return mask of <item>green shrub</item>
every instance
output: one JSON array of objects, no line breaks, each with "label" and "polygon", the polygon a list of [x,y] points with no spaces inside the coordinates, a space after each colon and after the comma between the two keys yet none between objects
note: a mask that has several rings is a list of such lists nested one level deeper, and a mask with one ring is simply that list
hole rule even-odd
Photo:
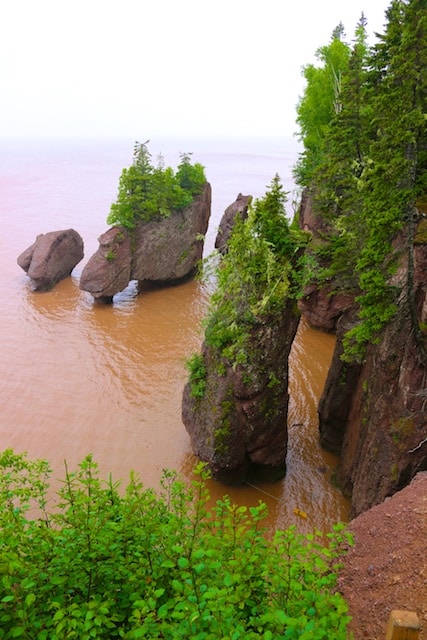
[{"label": "green shrub", "polygon": [[195,398],[203,398],[206,388],[206,379],[207,371],[202,354],[194,353],[186,362],[186,367],[189,373],[190,394]]},{"label": "green shrub", "polygon": [[139,220],[147,221],[160,216],[169,216],[173,211],[185,208],[193,201],[193,197],[201,192],[206,180],[203,166],[199,164],[192,165],[190,161],[190,154],[181,154],[181,162],[178,166],[176,175],[171,167],[165,167],[161,156],[156,167],[151,163],[151,155],[148,150],[147,143],[135,143],[133,160],[133,164],[128,168],[123,169],[119,182],[117,201],[112,204],[107,221],[109,225],[120,225],[132,230]]},{"label": "green shrub", "polygon": [[276,173],[264,197],[256,200],[250,206],[246,220],[236,219],[227,246],[227,253],[215,264],[214,271],[217,286],[210,298],[210,304],[205,322],[205,339],[207,344],[215,348],[233,365],[237,363],[243,364],[254,351],[253,328],[281,315],[287,300],[295,297],[298,286],[297,272],[301,269],[296,255],[307,242],[306,234],[290,228],[285,211],[286,194]]},{"label": "green shrub", "polygon": [[122,492],[112,480],[102,481],[92,457],[87,456],[74,473],[66,472],[55,508],[47,509],[49,468],[45,461],[32,461],[7,449],[0,458],[0,638],[30,638],[36,640],[137,638],[202,639],[345,639],[348,620],[346,604],[336,589],[337,561],[349,542],[341,524],[325,537],[319,533],[303,537],[293,528],[276,532],[270,540],[260,523],[266,514],[266,505],[248,508],[234,505],[227,496],[211,506],[206,484],[207,474],[201,464],[190,487],[170,472],[164,472],[161,492],[145,489],[136,475],[131,474],[128,486]]},{"label": "green shrub", "polygon": [[184,153],[180,155],[181,161],[177,169],[176,178],[181,188],[189,192],[193,195],[197,195],[201,192],[206,180],[204,168],[201,164],[197,163],[193,165],[191,163],[191,153]]}]

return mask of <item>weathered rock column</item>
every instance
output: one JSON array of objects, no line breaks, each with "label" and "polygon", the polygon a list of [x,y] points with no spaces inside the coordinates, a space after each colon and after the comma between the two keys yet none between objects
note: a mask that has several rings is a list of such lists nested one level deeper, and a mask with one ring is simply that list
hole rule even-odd
[{"label": "weathered rock column", "polygon": [[190,382],[186,384],[183,395],[182,418],[190,437],[194,453],[207,463],[216,478],[229,484],[239,484],[249,479],[276,481],[286,473],[288,392],[288,357],[299,322],[299,315],[294,301],[288,300],[281,311],[273,317],[266,317],[252,329],[247,363],[234,366],[213,347],[204,344],[202,351],[203,366],[206,373],[204,397],[193,397]]}]

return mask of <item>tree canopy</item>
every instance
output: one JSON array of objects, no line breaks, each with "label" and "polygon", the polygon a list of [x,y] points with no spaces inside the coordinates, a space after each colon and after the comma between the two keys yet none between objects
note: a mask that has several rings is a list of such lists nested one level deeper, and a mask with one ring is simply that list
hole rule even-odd
[{"label": "tree canopy", "polygon": [[108,224],[124,226],[129,229],[133,229],[139,220],[148,220],[160,216],[168,216],[175,210],[183,209],[190,204],[195,196],[200,193],[206,180],[203,166],[199,163],[191,164],[191,153],[181,153],[181,160],[175,173],[171,167],[165,167],[163,158],[161,155],[156,166],[152,164],[151,155],[148,149],[148,141],[142,143],[136,142],[134,147],[133,162],[130,167],[123,169],[120,177],[117,200],[111,206],[110,213],[107,219]]},{"label": "tree canopy", "polygon": [[205,324],[205,338],[208,344],[217,348],[232,362],[246,359],[250,350],[250,339],[251,327],[280,311],[287,298],[295,295],[295,284],[300,267],[297,255],[298,249],[306,244],[307,239],[305,234],[297,229],[292,229],[286,216],[285,205],[287,195],[282,186],[279,175],[275,174],[264,196],[251,203],[248,216],[245,220],[237,219],[228,242],[228,250],[216,267],[215,274],[217,287],[210,300],[210,305]]},{"label": "tree canopy", "polygon": [[[360,306],[359,323],[345,338],[345,358],[358,359],[363,356],[364,345],[379,338],[382,328],[394,315],[401,290],[393,280],[398,258],[391,243],[399,231],[407,238],[408,260],[410,256],[414,221],[419,214],[415,203],[427,191],[427,6],[424,0],[393,0],[386,14],[385,33],[378,35],[377,43],[369,48],[366,42],[366,22],[363,15],[357,26],[352,47],[348,47],[347,65],[343,67],[338,96],[328,95],[329,113],[321,103],[317,116],[313,116],[314,102],[309,101],[315,82],[309,77],[306,93],[299,106],[298,115],[305,149],[296,168],[296,176],[302,186],[307,186],[312,190],[316,211],[328,221],[330,232],[319,251],[322,258],[329,257],[328,269],[319,269],[317,276],[319,282],[331,280],[354,291]],[[330,114],[314,156],[309,132],[316,117],[325,119],[326,112]],[[323,57],[323,67],[315,72],[319,75],[328,73],[328,61]],[[411,292],[408,288],[407,299],[411,300]],[[312,108],[303,110],[308,103]],[[339,102],[339,109],[333,107]]]},{"label": "tree canopy", "polygon": [[299,126],[299,136],[303,143],[304,149],[302,156],[296,166],[295,173],[299,183],[305,185],[311,181],[313,173],[321,158],[324,141],[334,114],[341,110],[341,88],[343,74],[348,67],[350,52],[348,45],[342,40],[343,34],[343,27],[341,22],[333,32],[331,42],[317,50],[316,57],[321,65],[308,64],[303,69],[303,74],[306,81],[306,89],[297,106],[297,122]]}]

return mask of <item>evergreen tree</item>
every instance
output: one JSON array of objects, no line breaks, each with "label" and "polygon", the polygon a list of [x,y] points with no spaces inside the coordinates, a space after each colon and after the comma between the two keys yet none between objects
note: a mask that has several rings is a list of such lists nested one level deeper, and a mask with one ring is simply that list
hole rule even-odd
[{"label": "evergreen tree", "polygon": [[309,185],[312,179],[314,171],[321,161],[323,152],[323,146],[333,115],[341,110],[341,86],[343,73],[347,69],[350,55],[350,47],[342,40],[343,34],[343,27],[341,23],[333,32],[331,42],[317,51],[316,56],[322,66],[310,64],[303,68],[303,74],[307,84],[305,91],[297,107],[297,120],[300,130],[299,136],[305,148],[295,169],[295,176],[298,183],[303,186]]},{"label": "evergreen tree", "polygon": [[[317,251],[319,257],[328,259],[328,268],[318,271],[317,280],[332,279],[339,288],[350,288],[358,292],[360,324],[345,336],[345,355],[346,359],[360,359],[368,342],[378,340],[385,325],[395,314],[397,298],[403,293],[393,283],[392,277],[399,257],[394,250],[392,243],[398,232],[403,233],[406,241],[409,274],[405,293],[414,322],[414,330],[417,334],[415,307],[411,286],[413,270],[413,240],[417,215],[417,199],[425,196],[427,189],[427,0],[393,0],[386,14],[385,34],[378,36],[378,43],[369,51],[366,44],[366,22],[363,15],[356,29],[356,36],[347,67],[343,72],[339,96],[340,108],[336,109],[327,127],[315,162],[308,166],[307,159],[311,152],[307,146],[296,172],[304,178],[308,177],[316,209],[328,222],[330,235]],[[309,115],[306,126],[307,132],[315,119],[309,111],[300,108],[299,117],[302,122]],[[324,108],[320,106],[318,118],[323,118]],[[299,106],[308,106],[308,99]]]},{"label": "evergreen tree", "polygon": [[316,203],[326,216],[336,215],[351,208],[346,199],[352,199],[364,167],[368,143],[366,132],[370,114],[370,110],[365,98],[366,92],[366,77],[367,47],[366,20],[363,13],[356,29],[355,41],[350,55],[348,67],[342,77],[340,96],[341,107],[332,119],[324,147],[325,151],[322,160],[313,177],[315,188]]},{"label": "evergreen tree", "polygon": [[287,194],[283,188],[279,175],[277,173],[271,182],[270,186],[263,199],[256,199],[253,206],[253,221],[252,221],[254,232],[264,238],[270,245],[274,253],[281,257],[291,257],[296,248],[295,239],[291,232],[288,220],[286,214],[285,204],[287,200]]},{"label": "evergreen tree", "polygon": [[133,164],[128,168],[124,168],[120,177],[117,200],[111,206],[110,213],[107,219],[108,224],[121,225],[132,231],[138,221],[151,219],[161,216],[167,217],[175,210],[183,209],[193,202],[193,197],[201,192],[206,180],[203,166],[198,163],[192,165],[190,161],[191,153],[181,154],[181,161],[175,174],[172,168],[165,166],[163,156],[159,156],[157,167],[153,165],[147,142],[142,143],[136,142],[134,147]]},{"label": "evergreen tree", "polygon": [[327,243],[323,243],[318,249],[319,257],[328,259],[328,268],[319,270],[316,277],[320,281],[333,277],[338,287],[354,290],[357,286],[354,270],[355,262],[363,244],[364,232],[360,183],[365,164],[368,147],[368,125],[370,118],[370,109],[366,99],[367,53],[368,55],[366,21],[363,13],[356,28],[354,41],[347,70],[343,73],[340,96],[341,108],[334,116],[324,143],[324,151],[322,159],[314,173],[311,186],[314,198],[314,206],[328,222],[330,233]]},{"label": "evergreen tree", "polygon": [[[372,114],[376,134],[369,148],[369,165],[365,174],[363,195],[366,238],[356,268],[362,293],[360,297],[362,323],[347,338],[347,352],[359,353],[359,347],[368,341],[377,339],[381,329],[396,311],[396,297],[400,292],[390,285],[390,277],[393,272],[394,260],[392,241],[397,232],[403,230],[407,238],[408,258],[412,253],[414,216],[417,196],[426,191],[426,144],[427,78],[427,4],[425,0],[410,0],[406,2],[394,1],[387,13],[386,32],[373,56],[373,67]],[[408,289],[408,301],[412,295]]]}]

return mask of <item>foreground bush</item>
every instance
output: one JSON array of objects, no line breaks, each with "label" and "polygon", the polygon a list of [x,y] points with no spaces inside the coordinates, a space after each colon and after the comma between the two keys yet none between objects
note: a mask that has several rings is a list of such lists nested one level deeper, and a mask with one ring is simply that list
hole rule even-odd
[{"label": "foreground bush", "polygon": [[260,524],[266,513],[266,505],[250,508],[233,505],[226,496],[210,509],[205,470],[199,465],[191,487],[178,480],[172,472],[164,472],[161,494],[144,488],[137,476],[132,473],[127,488],[119,493],[118,483],[102,481],[92,457],[88,456],[73,474],[67,471],[55,506],[48,510],[47,495],[50,471],[46,461],[32,461],[7,449],[0,456],[0,638],[23,638],[42,640],[121,638],[214,639],[345,639],[348,619],[346,604],[336,590],[337,560],[349,542],[340,525],[325,538],[320,533],[302,536],[292,527],[286,531],[277,531],[271,540]]}]

